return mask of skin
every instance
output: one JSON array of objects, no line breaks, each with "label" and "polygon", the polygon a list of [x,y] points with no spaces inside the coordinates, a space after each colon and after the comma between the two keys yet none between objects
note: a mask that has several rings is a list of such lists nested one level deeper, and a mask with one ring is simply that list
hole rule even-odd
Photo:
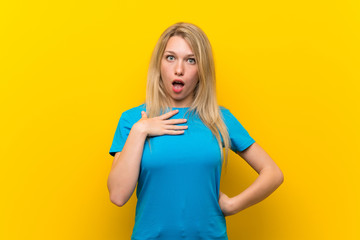
[{"label": "skin", "polygon": [[247,188],[242,192],[234,197],[230,198],[225,194],[220,191],[219,204],[225,216],[233,215],[263,200],[267,197],[273,192],[281,185],[284,180],[283,174],[281,170],[271,158],[258,143],[255,142],[248,148],[241,152],[236,153],[245,160],[259,175],[255,181]]},{"label": "skin", "polygon": [[[189,107],[192,101],[193,97],[193,93],[197,83],[198,83],[198,68],[196,60],[193,52],[189,44],[182,37],[178,36],[174,36],[169,39],[162,57],[160,73],[161,73],[161,78],[164,83],[167,94],[171,96],[172,104],[173,107]],[[179,93],[174,92],[172,83],[174,79],[181,79],[185,84],[183,90]]]},{"label": "skin", "polygon": [[140,131],[144,132],[149,136],[156,136],[163,135],[167,134],[176,135],[184,133],[184,130],[188,128],[188,126],[184,126],[174,125],[177,124],[183,123],[187,122],[187,119],[167,119],[174,115],[178,113],[179,110],[174,110],[159,116],[158,117],[148,118],[147,115],[144,111],[141,112],[142,116],[142,117],[136,124]]}]

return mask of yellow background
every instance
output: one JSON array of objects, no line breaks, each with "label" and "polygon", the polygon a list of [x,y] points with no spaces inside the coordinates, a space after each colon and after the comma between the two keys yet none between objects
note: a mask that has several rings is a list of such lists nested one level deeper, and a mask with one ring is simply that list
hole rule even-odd
[{"label": "yellow background", "polygon": [[[360,239],[359,220],[359,152],[360,40],[360,1],[217,1],[40,1],[31,1],[1,1],[0,6],[0,62],[1,142],[0,147],[1,171],[0,239],[130,239],[134,220],[136,198],[135,193],[127,204],[120,208],[110,203],[106,183],[112,160],[108,153],[121,112],[139,105],[145,98],[146,75],[151,52],[159,36],[168,26],[179,21],[191,22],[202,28],[210,39],[214,50],[217,78],[218,103],[229,108],[251,135],[268,153],[284,172],[285,182],[264,201],[227,218],[229,239]],[[238,155],[231,152],[227,174],[222,176],[221,190],[231,197],[237,195],[256,179],[257,173]]]}]

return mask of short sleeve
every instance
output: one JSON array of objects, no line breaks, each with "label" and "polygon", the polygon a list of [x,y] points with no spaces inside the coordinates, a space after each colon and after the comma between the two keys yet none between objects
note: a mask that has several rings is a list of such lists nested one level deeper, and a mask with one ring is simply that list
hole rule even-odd
[{"label": "short sleeve", "polygon": [[224,121],[228,129],[229,134],[231,142],[231,150],[235,152],[239,152],[243,151],[253,144],[255,141],[249,134],[248,132],[242,125],[234,115],[228,109],[224,108],[223,109],[222,113],[223,115]]},{"label": "short sleeve", "polygon": [[124,146],[131,129],[133,124],[130,123],[132,122],[129,118],[126,112],[123,112],[118,123],[113,139],[111,147],[109,153],[111,156],[115,156],[115,153],[118,152],[122,151],[123,147]]}]

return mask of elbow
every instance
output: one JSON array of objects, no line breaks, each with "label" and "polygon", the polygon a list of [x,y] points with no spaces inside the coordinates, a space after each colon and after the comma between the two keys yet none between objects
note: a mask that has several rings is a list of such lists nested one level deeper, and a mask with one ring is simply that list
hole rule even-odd
[{"label": "elbow", "polygon": [[263,171],[266,172],[270,175],[271,175],[272,181],[275,188],[279,187],[284,181],[284,175],[283,173],[278,166],[273,167],[265,168],[267,169]]},{"label": "elbow", "polygon": [[119,190],[118,190],[113,186],[110,184],[109,178],[107,184],[109,195],[109,196],[111,203],[115,204],[116,206],[121,207],[126,203],[123,201],[122,194],[119,193]]},{"label": "elbow", "polygon": [[122,200],[122,198],[117,194],[111,194],[110,192],[110,201],[114,204],[119,207],[122,207],[126,202]]},{"label": "elbow", "polygon": [[283,172],[279,169],[277,171],[277,178],[278,186],[280,186],[284,181],[284,176]]},{"label": "elbow", "polygon": [[110,196],[110,201],[114,204],[119,207],[122,207],[125,203],[117,198]]}]

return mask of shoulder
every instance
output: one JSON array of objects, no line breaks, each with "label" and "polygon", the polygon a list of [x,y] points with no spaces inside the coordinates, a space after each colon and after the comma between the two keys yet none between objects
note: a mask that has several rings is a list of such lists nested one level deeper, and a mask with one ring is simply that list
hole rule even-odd
[{"label": "shoulder", "polygon": [[121,118],[125,118],[129,121],[131,122],[135,122],[139,120],[141,117],[141,111],[146,111],[146,107],[145,104],[141,104],[141,105],[136,106],[122,112],[121,117]]},{"label": "shoulder", "polygon": [[221,113],[226,112],[228,112],[230,110],[226,108],[227,107],[221,106],[219,104],[219,108],[221,112]]},{"label": "shoulder", "polygon": [[239,121],[239,118],[230,111],[231,110],[223,106],[219,106],[220,111],[222,119],[223,119],[226,124],[230,124],[231,125],[235,123],[236,125]]},{"label": "shoulder", "polygon": [[223,118],[233,117],[233,116],[229,109],[223,106],[221,106],[219,105],[220,112]]}]

